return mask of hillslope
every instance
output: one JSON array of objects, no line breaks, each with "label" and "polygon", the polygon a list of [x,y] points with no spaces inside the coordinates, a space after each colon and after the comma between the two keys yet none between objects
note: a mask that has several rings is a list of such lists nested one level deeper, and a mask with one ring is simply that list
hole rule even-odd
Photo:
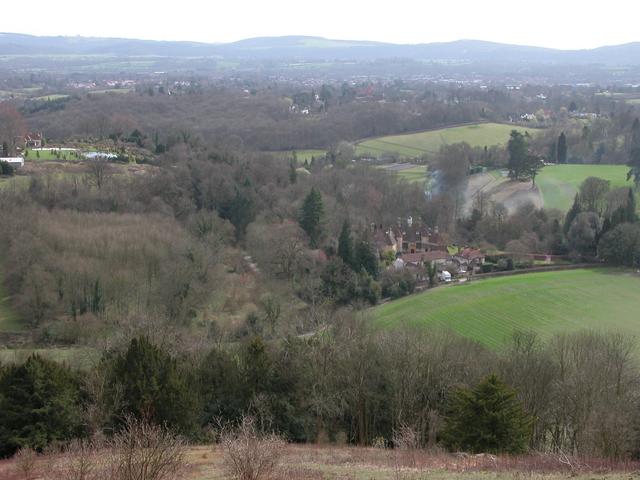
[{"label": "hillslope", "polygon": [[629,187],[633,186],[633,182],[627,179],[628,167],[623,165],[556,165],[543,168],[537,177],[536,181],[542,196],[545,208],[555,208],[565,211],[570,209],[580,185],[589,177],[598,177],[609,181],[612,189],[625,186]]},{"label": "hillslope", "polygon": [[512,45],[476,40],[461,40],[449,42],[418,44],[399,44],[365,41],[339,40],[305,36],[257,37],[230,43],[216,44],[182,41],[158,41],[134,39],[67,36],[37,36],[14,33],[0,33],[0,55],[106,55],[127,56],[144,55],[170,57],[213,57],[259,59],[286,59],[367,61],[384,58],[400,58],[431,62],[443,61],[513,64],[533,63],[538,64],[591,65],[595,63],[610,65],[640,65],[640,42],[582,50],[559,50],[530,46]]},{"label": "hillslope", "polygon": [[535,273],[503,277],[496,277],[457,286],[441,287],[384,304],[372,310],[376,326],[390,328],[401,323],[418,326],[448,328],[493,348],[500,348],[515,331],[534,331],[545,337],[560,333],[588,329],[621,332],[632,335],[640,335],[640,274],[629,271],[613,269],[584,269],[564,271]]},{"label": "hillslope", "polygon": [[[524,132],[524,128],[513,125],[493,123],[476,124],[457,126],[408,134],[394,135],[363,140],[356,145],[356,154],[377,157],[383,154],[391,155],[396,154],[402,157],[419,157],[425,154],[433,154],[438,152],[443,145],[465,142],[474,147],[480,147],[507,144],[511,130],[518,130]],[[532,129],[527,129],[532,134],[536,132]]]}]

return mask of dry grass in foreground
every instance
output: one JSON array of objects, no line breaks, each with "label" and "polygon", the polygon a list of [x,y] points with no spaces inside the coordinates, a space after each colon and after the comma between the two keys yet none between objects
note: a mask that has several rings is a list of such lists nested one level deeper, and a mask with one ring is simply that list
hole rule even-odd
[{"label": "dry grass in foreground", "polygon": [[[497,457],[490,455],[477,455],[434,453],[418,450],[397,450],[351,447],[296,445],[286,445],[283,450],[280,464],[272,475],[264,480],[318,480],[322,479],[359,480],[466,480],[484,479],[491,480],[530,479],[557,480],[571,477],[580,480],[628,480],[640,476],[640,462],[574,458],[554,455],[531,455],[519,457]],[[223,448],[219,446],[199,446],[189,448],[186,458],[188,465],[182,474],[174,478],[182,480],[220,480],[232,478],[227,475]],[[18,480],[26,478],[18,469],[14,460],[0,461],[0,478],[4,480]],[[31,479],[48,479],[47,471],[52,459],[38,455]]]},{"label": "dry grass in foreground", "polygon": [[[311,479],[370,480],[454,480],[491,479],[502,480],[526,478],[552,480],[572,477],[585,480],[594,478],[612,480],[627,480],[640,474],[640,462],[572,458],[563,456],[533,455],[518,457],[497,457],[490,455],[475,455],[434,453],[418,450],[398,450],[349,447],[299,445],[288,445],[284,450],[279,467],[272,479],[303,480]],[[189,450],[190,478],[196,480],[215,480],[229,478],[225,476],[223,450],[218,447],[196,447]]]}]

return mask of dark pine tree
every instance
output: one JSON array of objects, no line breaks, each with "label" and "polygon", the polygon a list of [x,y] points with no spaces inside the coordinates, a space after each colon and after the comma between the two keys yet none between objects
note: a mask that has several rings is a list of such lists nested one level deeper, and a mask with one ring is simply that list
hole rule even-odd
[{"label": "dark pine tree", "polygon": [[196,425],[196,416],[199,399],[191,381],[191,377],[179,369],[176,361],[171,355],[152,343],[145,337],[131,339],[128,350],[114,359],[109,383],[109,397],[112,401],[114,424],[118,424],[124,416],[128,414],[160,424],[165,424],[183,434],[193,433]]},{"label": "dark pine tree", "polygon": [[558,138],[557,145],[557,163],[563,164],[567,164],[567,147],[566,136],[563,131]]},{"label": "dark pine tree", "polygon": [[442,436],[444,443],[449,449],[477,453],[483,452],[517,454],[525,452],[531,435],[532,427],[532,419],[523,409],[516,396],[516,392],[505,384],[495,375],[490,375],[472,389],[459,389],[453,395]]},{"label": "dark pine tree", "polygon": [[310,244],[311,248],[318,248],[323,231],[322,230],[322,226],[324,215],[324,208],[320,192],[314,188],[312,188],[309,194],[305,197],[300,216],[300,226],[307,234],[310,240]]},{"label": "dark pine tree", "polygon": [[355,245],[354,258],[354,266],[356,271],[364,270],[374,279],[378,278],[379,270],[379,263],[376,255],[371,245],[367,239],[363,237],[358,240]]},{"label": "dark pine tree", "polygon": [[82,418],[82,400],[83,396],[80,386],[81,382],[79,377],[68,368],[33,354],[24,364],[8,366],[0,375],[0,457],[10,456],[21,447],[30,447],[40,451],[53,442],[63,442],[85,434]]},{"label": "dark pine tree", "polygon": [[522,176],[524,172],[524,168],[527,161],[528,153],[528,148],[527,141],[524,135],[516,130],[513,130],[510,135],[510,139],[508,143],[508,148],[509,158],[508,163],[509,177],[518,181]]},{"label": "dark pine tree", "polygon": [[338,243],[338,249],[337,254],[343,261],[347,265],[353,268],[354,264],[354,248],[353,241],[351,237],[351,230],[349,221],[345,220],[343,224]]},{"label": "dark pine tree", "polygon": [[582,210],[580,201],[579,194],[576,193],[573,204],[571,208],[567,213],[565,217],[564,227],[563,229],[566,236],[573,222],[578,215]]}]

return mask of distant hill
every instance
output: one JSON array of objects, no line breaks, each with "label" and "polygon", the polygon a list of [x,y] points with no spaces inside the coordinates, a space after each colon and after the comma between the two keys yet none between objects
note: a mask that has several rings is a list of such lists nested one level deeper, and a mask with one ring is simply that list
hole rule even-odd
[{"label": "distant hill", "polygon": [[267,37],[252,38],[225,44],[213,44],[193,42],[159,41],[113,38],[79,37],[42,37],[23,34],[0,33],[0,55],[104,55],[125,56],[200,57],[233,58],[262,60],[267,59],[316,60],[343,60],[366,61],[387,58],[401,58],[431,62],[453,62],[507,64],[535,63],[540,64],[573,64],[640,65],[640,42],[585,50],[558,50],[546,48],[505,44],[473,40],[461,40],[452,42],[406,45],[366,41],[334,40],[319,37],[301,36]]}]

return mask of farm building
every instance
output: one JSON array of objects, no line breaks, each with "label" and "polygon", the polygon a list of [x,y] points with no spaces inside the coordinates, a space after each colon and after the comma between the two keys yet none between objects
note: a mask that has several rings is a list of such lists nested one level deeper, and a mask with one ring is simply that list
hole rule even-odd
[{"label": "farm building", "polygon": [[24,166],[24,158],[22,157],[0,157],[0,162],[5,162],[15,168],[20,168]]}]

